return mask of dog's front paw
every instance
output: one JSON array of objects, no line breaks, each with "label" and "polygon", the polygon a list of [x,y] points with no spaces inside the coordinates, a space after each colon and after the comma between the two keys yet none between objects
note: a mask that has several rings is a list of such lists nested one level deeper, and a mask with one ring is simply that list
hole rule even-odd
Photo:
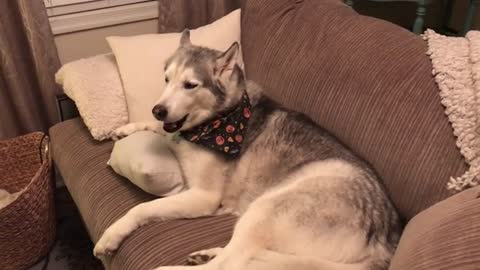
[{"label": "dog's front paw", "polygon": [[217,211],[213,214],[216,215],[229,215],[240,216],[240,212],[238,211],[233,208],[227,207],[224,206],[216,210]]},{"label": "dog's front paw", "polygon": [[199,251],[189,254],[187,258],[186,265],[192,265],[190,266],[197,265],[203,265],[207,263],[216,257],[223,249],[224,248],[214,248],[210,249],[204,250]]},{"label": "dog's front paw", "polygon": [[113,140],[118,140],[123,138],[134,133],[139,130],[141,130],[138,123],[129,123],[114,130],[111,137],[112,137]]},{"label": "dog's front paw", "polygon": [[120,127],[113,131],[112,136],[111,136],[113,140],[118,140],[122,138],[126,137],[136,132],[141,131],[151,131],[165,136],[167,134],[166,133],[163,129],[163,125],[161,122],[157,121],[153,121],[149,122],[140,122],[130,123],[126,125]]},{"label": "dog's front paw", "polygon": [[[153,270],[190,270],[193,268],[190,266],[164,266],[156,268]],[[196,266],[195,269],[198,270],[202,269],[204,268],[199,268],[199,266]]]},{"label": "dog's front paw", "polygon": [[109,256],[113,254],[113,252],[117,250],[122,241],[124,237],[124,236],[115,232],[110,229],[107,229],[99,240],[96,244],[94,248],[93,253],[95,257],[99,258],[103,256]]}]

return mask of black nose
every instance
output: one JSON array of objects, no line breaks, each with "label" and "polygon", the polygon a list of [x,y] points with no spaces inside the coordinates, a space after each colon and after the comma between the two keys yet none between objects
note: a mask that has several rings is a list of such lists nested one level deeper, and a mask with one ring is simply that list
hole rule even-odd
[{"label": "black nose", "polygon": [[168,111],[166,107],[161,105],[155,105],[153,109],[152,108],[152,113],[156,119],[160,120],[164,120],[167,116],[168,115]]}]

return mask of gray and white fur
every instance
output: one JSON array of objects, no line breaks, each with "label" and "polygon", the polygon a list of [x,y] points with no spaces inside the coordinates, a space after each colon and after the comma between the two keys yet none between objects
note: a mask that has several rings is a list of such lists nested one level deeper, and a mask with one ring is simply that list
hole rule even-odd
[{"label": "gray and white fur", "polygon": [[[259,86],[245,80],[244,73],[236,63],[239,46],[235,43],[225,53],[191,44],[188,31],[183,31],[180,46],[167,62],[165,68],[167,85],[153,112],[162,122],[129,126],[116,132],[120,137],[139,129],[148,129],[160,132],[188,129],[208,120],[217,113],[233,107],[239,102],[243,91],[248,91],[252,104],[252,112],[241,155],[234,160],[185,140],[178,141],[167,139],[181,166],[188,189],[176,195],[141,204],[135,207],[106,230],[94,249],[96,257],[111,254],[132,231],[151,221],[180,218],[193,218],[215,214],[232,213],[239,216],[232,238],[226,247],[200,251],[190,255],[189,262],[202,264],[194,266],[167,266],[156,270],[249,270],[282,270],[383,270],[387,268],[400,236],[401,228],[399,217],[374,171],[369,164],[306,116],[284,108],[263,95]],[[200,258],[212,258],[207,263]]]}]

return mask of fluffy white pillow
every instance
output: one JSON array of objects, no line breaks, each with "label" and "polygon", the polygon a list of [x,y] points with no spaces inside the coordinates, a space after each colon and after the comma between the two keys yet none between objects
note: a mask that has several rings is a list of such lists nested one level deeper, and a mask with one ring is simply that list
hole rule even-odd
[{"label": "fluffy white pillow", "polygon": [[[124,87],[129,113],[129,122],[142,122],[155,120],[151,112],[155,102],[158,100],[164,88],[164,63],[169,56],[178,48],[181,33],[169,33],[167,34],[152,34],[128,37],[108,37],[107,40],[117,60]],[[190,31],[191,40],[193,44],[204,46],[224,51],[234,42],[240,42],[240,10],[238,9],[210,24]],[[238,64],[243,65],[240,53],[239,55]]]},{"label": "fluffy white pillow", "polygon": [[101,140],[110,138],[115,129],[128,123],[128,113],[127,106],[122,84],[115,59],[112,53],[79,60],[65,64],[56,74],[56,82],[62,86],[66,95],[74,101],[84,122],[95,139]]},{"label": "fluffy white pillow", "polygon": [[180,167],[176,158],[165,143],[165,136],[149,131],[141,131],[133,134],[118,141],[116,141],[108,163],[116,173],[123,176],[142,189],[147,192],[157,196],[167,196],[175,194],[181,191],[184,187],[184,183]]}]

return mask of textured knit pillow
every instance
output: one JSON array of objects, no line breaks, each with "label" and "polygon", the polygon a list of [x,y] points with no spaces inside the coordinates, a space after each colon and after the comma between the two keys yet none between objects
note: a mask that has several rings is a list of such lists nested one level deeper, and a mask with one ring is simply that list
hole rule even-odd
[{"label": "textured knit pillow", "polygon": [[147,192],[157,196],[166,196],[175,194],[182,190],[184,186],[182,174],[177,159],[169,149],[165,143],[165,136],[149,131],[139,131],[116,142],[115,143],[108,163],[116,173],[128,179],[134,184]]},{"label": "textured knit pillow", "polygon": [[[154,104],[158,99],[164,86],[164,62],[179,46],[180,33],[170,33],[166,34],[152,34],[127,37],[108,37],[107,40],[116,58],[119,68],[123,84],[129,111],[129,122],[142,122],[155,120],[151,112]],[[214,22],[213,23],[190,31],[191,40],[193,44],[205,46],[220,50],[225,50],[234,42],[240,42],[240,10],[236,10]],[[238,63],[242,65],[241,55],[239,57]]]},{"label": "textured knit pillow", "polygon": [[111,138],[112,133],[115,129],[128,123],[128,113],[122,83],[119,75],[115,58],[112,54],[107,54],[79,60],[66,64],[56,73],[56,79],[57,83],[61,84],[66,95],[74,101],[84,122],[95,139],[100,140]]},{"label": "textured knit pillow", "polygon": [[471,187],[480,185],[480,98],[480,50],[480,31],[469,31],[465,37],[450,37],[435,33],[434,31],[429,29],[424,34],[424,38],[428,44],[428,49],[427,53],[432,60],[433,74],[440,90],[440,95],[442,103],[445,107],[445,113],[452,125],[453,133],[457,139],[456,144],[470,168],[460,177],[452,177],[448,183],[448,188],[452,190],[459,191]]}]

